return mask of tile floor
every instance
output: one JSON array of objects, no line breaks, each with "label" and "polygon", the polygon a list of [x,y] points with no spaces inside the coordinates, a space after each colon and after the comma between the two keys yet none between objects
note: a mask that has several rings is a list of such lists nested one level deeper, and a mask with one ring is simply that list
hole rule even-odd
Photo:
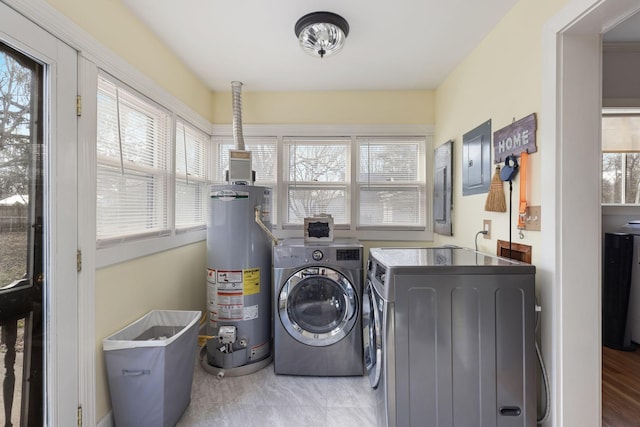
[{"label": "tile floor", "polygon": [[252,374],[234,377],[227,377],[220,379],[204,370],[198,358],[195,366],[191,400],[190,404],[176,427],[198,426],[233,427],[376,427],[376,422],[373,393],[366,376],[359,377],[310,377],[275,375],[272,364]]}]

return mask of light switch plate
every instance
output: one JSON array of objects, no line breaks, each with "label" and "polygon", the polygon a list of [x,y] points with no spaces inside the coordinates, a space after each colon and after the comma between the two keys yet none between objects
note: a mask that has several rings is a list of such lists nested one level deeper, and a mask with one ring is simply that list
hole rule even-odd
[{"label": "light switch plate", "polygon": [[541,231],[541,206],[529,206],[526,208],[525,219],[525,230],[536,231]]}]

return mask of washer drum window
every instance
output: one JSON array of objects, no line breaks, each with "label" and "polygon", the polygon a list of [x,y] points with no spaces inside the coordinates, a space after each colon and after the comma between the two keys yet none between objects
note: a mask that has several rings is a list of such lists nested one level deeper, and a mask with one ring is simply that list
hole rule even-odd
[{"label": "washer drum window", "polygon": [[282,288],[279,298],[279,317],[284,327],[293,338],[305,344],[313,346],[327,346],[338,342],[348,334],[356,323],[358,310],[358,299],[353,285],[339,272],[329,268],[321,267],[309,267],[299,271],[290,277]]}]

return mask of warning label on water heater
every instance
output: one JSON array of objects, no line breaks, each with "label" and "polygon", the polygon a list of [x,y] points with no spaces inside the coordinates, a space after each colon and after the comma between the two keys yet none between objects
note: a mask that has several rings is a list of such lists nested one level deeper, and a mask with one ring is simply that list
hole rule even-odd
[{"label": "warning label on water heater", "polygon": [[260,268],[250,268],[252,269],[234,270],[221,270],[207,269],[207,303],[210,314],[210,321],[213,327],[217,327],[217,321],[238,321],[254,319],[258,317],[257,305],[249,306],[245,306],[245,297],[260,293]]},{"label": "warning label on water heater", "polygon": [[218,270],[217,273],[216,281],[218,284],[218,288],[231,289],[237,289],[242,287],[243,283],[243,279],[242,270]]},{"label": "warning label on water heater", "polygon": [[260,293],[260,268],[255,268],[253,269],[247,269],[243,270],[244,286],[244,295],[252,295]]}]

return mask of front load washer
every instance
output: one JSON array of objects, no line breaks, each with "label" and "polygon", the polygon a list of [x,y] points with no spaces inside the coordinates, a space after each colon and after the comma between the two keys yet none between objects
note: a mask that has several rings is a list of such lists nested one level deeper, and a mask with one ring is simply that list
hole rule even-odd
[{"label": "front load washer", "polygon": [[276,374],[319,376],[341,376],[360,375],[364,374],[361,316],[362,299],[363,247],[356,239],[337,239],[329,243],[305,243],[303,239],[287,239],[275,246],[273,259],[274,269],[274,368]]}]

